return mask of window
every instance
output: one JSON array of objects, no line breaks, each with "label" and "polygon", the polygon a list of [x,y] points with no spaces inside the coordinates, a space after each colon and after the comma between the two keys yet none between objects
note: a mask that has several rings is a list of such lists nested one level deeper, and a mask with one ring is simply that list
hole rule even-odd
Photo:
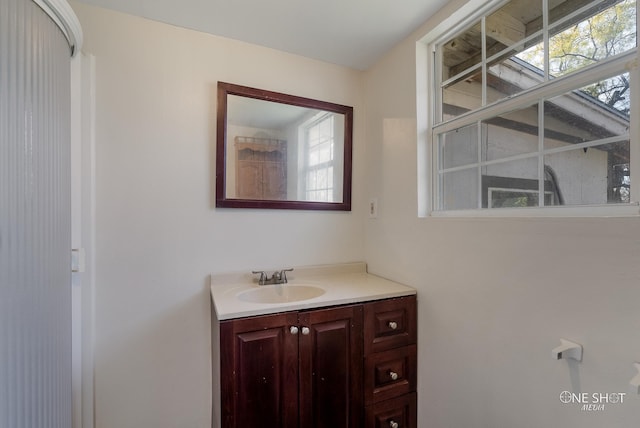
[{"label": "window", "polygon": [[638,65],[636,0],[513,0],[490,5],[454,29],[433,42],[432,87],[436,89],[431,130],[433,153],[434,211],[467,210],[523,207],[629,205],[638,199],[631,178],[638,142],[638,124],[630,122],[633,106],[637,106]]},{"label": "window", "polygon": [[332,202],[336,201],[334,189],[336,188],[334,181],[334,167],[335,160],[334,153],[335,115],[331,113],[322,113],[316,117],[303,127],[304,131],[305,150],[304,151],[304,199],[309,201]]}]

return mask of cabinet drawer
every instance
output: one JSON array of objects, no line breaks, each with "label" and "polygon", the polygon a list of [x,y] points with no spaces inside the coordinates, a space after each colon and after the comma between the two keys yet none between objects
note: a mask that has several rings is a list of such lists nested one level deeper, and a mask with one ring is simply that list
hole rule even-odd
[{"label": "cabinet drawer", "polygon": [[373,354],[365,358],[364,398],[367,405],[385,400],[415,391],[417,375],[416,374],[416,345],[409,346]]},{"label": "cabinet drawer", "polygon": [[416,343],[416,296],[405,297],[369,303],[365,305],[364,315],[365,347],[365,355]]},{"label": "cabinet drawer", "polygon": [[417,418],[416,395],[414,392],[397,398],[381,402],[366,408],[365,415],[365,426],[368,428],[417,428]]}]

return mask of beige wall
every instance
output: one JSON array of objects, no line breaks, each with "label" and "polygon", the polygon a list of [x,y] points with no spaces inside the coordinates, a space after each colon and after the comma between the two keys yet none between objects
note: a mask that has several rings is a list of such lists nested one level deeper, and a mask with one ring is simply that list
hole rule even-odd
[{"label": "beige wall", "polygon": [[[628,382],[636,373],[632,363],[640,360],[640,314],[640,227],[638,218],[480,219],[418,218],[417,184],[416,81],[416,39],[462,6],[463,2],[453,2],[412,37],[408,38],[365,74],[367,155],[368,197],[376,197],[379,202],[378,219],[366,219],[366,260],[371,271],[418,288],[419,308],[419,427],[440,428],[509,428],[634,426],[640,418],[640,396],[628,394],[623,404],[607,404],[604,411],[593,413],[582,411],[579,405],[561,405],[558,395],[565,390],[588,392],[629,392]],[[569,367],[566,362],[551,359],[551,351],[562,337],[584,344],[584,361]]]},{"label": "beige wall", "polygon": [[[96,74],[97,273],[95,302],[95,411],[97,428],[202,428],[210,426],[211,391],[208,274],[362,260],[364,256],[364,151],[361,73],[341,67],[88,6],[73,3],[85,34],[84,52],[95,56]],[[219,80],[314,98],[355,107],[353,212],[328,212],[214,209],[215,87]]]}]

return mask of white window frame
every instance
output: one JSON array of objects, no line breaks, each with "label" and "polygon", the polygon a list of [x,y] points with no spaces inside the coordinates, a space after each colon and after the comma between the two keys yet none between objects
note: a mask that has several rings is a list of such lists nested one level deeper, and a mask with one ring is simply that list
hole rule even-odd
[{"label": "white window frame", "polygon": [[[437,124],[435,118],[439,117],[441,107],[439,86],[440,76],[436,75],[440,68],[435,66],[437,45],[463,30],[481,17],[504,4],[505,0],[471,0],[448,18],[442,21],[418,42],[417,59],[418,135],[423,137],[418,142],[418,153],[422,155],[418,161],[419,181],[419,212],[420,216],[487,217],[536,217],[577,216],[581,217],[598,216],[639,216],[640,180],[631,185],[631,203],[581,206],[572,205],[520,208],[445,210],[436,209],[440,195],[438,187],[438,145],[435,134],[455,129],[538,102],[544,98],[564,93],[591,83],[605,70],[613,75],[614,71],[629,72],[632,87],[631,104],[632,118],[637,117],[640,111],[640,80],[638,47],[608,61],[546,82],[530,90],[526,90],[515,96],[477,109]],[[631,120],[629,132],[631,158],[630,169],[637,172],[632,174],[640,176],[640,124],[638,120]],[[422,113],[425,120],[419,120]],[[636,19],[636,26],[640,20]],[[592,72],[597,68],[597,73]]]}]

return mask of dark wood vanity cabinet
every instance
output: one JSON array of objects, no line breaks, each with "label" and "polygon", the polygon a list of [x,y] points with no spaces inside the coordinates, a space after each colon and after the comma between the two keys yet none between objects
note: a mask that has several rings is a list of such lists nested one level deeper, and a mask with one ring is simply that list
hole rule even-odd
[{"label": "dark wood vanity cabinet", "polygon": [[222,426],[232,428],[262,427],[269,428],[292,428],[297,427],[320,428],[361,427],[362,411],[362,361],[363,355],[362,324],[362,305],[354,305],[309,311],[293,312],[226,321],[220,322]]},{"label": "dark wood vanity cabinet", "polygon": [[417,341],[416,296],[409,296],[403,298],[383,300],[364,304],[364,354],[364,382],[365,426],[369,428],[417,428],[417,399],[416,394],[417,372]]},{"label": "dark wood vanity cabinet", "polygon": [[220,321],[221,426],[227,428],[271,427],[276,428],[416,428],[416,296],[409,296],[360,304],[305,311],[290,312],[230,320]]}]

